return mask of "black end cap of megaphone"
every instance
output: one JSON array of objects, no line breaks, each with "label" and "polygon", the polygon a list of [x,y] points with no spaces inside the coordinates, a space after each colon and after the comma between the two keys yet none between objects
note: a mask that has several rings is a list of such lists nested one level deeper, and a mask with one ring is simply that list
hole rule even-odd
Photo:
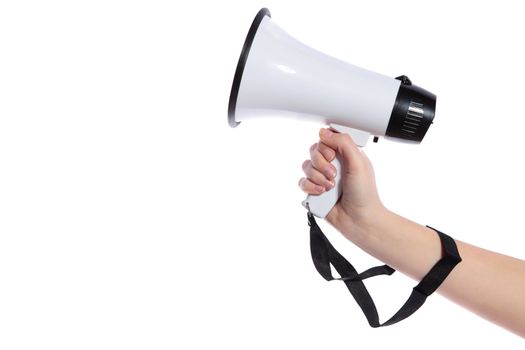
[{"label": "black end cap of megaphone", "polygon": [[235,115],[237,99],[244,69],[251,47],[260,24],[265,16],[271,17],[270,11],[266,8],[262,8],[255,17],[252,23],[247,35],[240,55],[235,73],[230,95],[228,109],[228,122],[231,127],[236,127],[240,122],[236,122]]},{"label": "black end cap of megaphone", "polygon": [[436,100],[436,95],[422,88],[412,84],[409,78],[405,76],[395,78],[401,81],[399,89],[386,132],[386,136],[417,142],[421,142],[430,126],[435,116]]}]

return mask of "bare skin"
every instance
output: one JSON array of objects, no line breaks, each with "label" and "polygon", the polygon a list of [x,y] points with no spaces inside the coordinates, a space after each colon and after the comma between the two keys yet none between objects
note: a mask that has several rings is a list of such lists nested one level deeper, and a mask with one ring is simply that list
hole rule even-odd
[{"label": "bare skin", "polygon": [[[368,253],[401,272],[419,281],[441,257],[441,247],[438,235],[430,229],[398,215],[384,207],[378,195],[373,168],[368,158],[354,143],[348,135],[335,133],[328,129],[320,129],[320,141],[310,148],[310,159],[302,163],[306,177],[299,180],[299,185],[303,191],[309,194],[320,194],[334,186],[335,169],[330,163],[338,152],[341,156],[343,163],[343,196],[327,216],[326,220],[352,242]],[[490,251],[456,240],[462,260],[455,268],[437,291],[444,296],[484,318],[520,336],[525,338],[525,261]]]}]

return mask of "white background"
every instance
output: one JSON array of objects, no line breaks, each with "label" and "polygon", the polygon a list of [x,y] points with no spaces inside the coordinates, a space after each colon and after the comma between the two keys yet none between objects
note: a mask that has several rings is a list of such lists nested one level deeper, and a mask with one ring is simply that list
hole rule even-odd
[{"label": "white background", "polygon": [[[486,346],[513,349],[523,349],[522,339],[483,320],[435,294],[421,310],[401,324],[372,330],[342,283],[326,283],[313,268],[309,252],[306,218],[297,184],[309,145],[316,141],[319,125],[277,119],[253,121],[230,130],[225,119],[234,68],[248,28],[259,7],[268,6],[276,23],[306,44],[359,66],[391,76],[407,74],[413,82],[438,94],[437,117],[422,145],[412,146],[381,140],[365,149],[375,166],[380,194],[387,207],[416,221],[436,227],[461,240],[521,258],[525,257],[522,201],[525,196],[523,153],[525,54],[522,47],[525,27],[521,2],[336,1],[332,2],[285,1],[1,1],[0,6],[0,349],[336,349],[357,347],[406,349]],[[416,282],[397,274],[368,281],[384,321],[402,304]],[[335,245],[361,270],[376,262],[323,225]]]}]

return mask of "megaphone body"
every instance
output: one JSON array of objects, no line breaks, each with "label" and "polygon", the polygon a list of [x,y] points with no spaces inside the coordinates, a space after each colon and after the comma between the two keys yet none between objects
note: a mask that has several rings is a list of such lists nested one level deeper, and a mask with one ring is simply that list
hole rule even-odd
[{"label": "megaphone body", "polygon": [[[235,127],[240,123],[251,119],[274,115],[292,116],[304,120],[312,120],[329,125],[337,131],[349,133],[358,146],[364,146],[369,138],[383,136],[416,143],[421,142],[434,117],[436,100],[435,95],[412,84],[406,76],[393,78],[352,65],[315,50],[294,39],[273,22],[267,9],[261,9],[255,18],[246,38],[236,70],[230,96],[228,111],[228,121],[230,126]],[[303,203],[316,217],[325,217],[339,199],[341,192],[341,163],[337,157],[332,163],[337,168],[336,187],[320,195],[309,195]]]}]

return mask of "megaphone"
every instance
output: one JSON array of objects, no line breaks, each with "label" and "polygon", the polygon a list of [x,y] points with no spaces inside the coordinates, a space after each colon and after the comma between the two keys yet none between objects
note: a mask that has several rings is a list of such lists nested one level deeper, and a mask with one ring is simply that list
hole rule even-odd
[{"label": "megaphone", "polygon": [[[372,135],[375,141],[381,136],[417,143],[421,142],[433,120],[435,113],[436,99],[435,95],[415,85],[405,76],[394,78],[354,66],[313,49],[296,40],[274,23],[268,9],[263,8],[257,14],[250,28],[244,43],[235,73],[229,100],[228,119],[230,127],[236,127],[242,122],[255,118],[271,115],[295,116],[300,119],[317,121],[328,125],[336,131],[349,133],[357,145],[363,147]],[[320,195],[309,195],[302,204],[315,216],[324,218],[336,203],[342,191],[340,178],[341,170],[341,161],[336,157],[332,163],[338,170],[334,188]]]}]

